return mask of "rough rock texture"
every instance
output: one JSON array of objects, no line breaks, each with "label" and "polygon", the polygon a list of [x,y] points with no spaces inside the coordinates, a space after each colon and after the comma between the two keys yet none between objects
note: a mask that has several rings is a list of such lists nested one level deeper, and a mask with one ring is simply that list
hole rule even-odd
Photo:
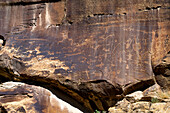
[{"label": "rough rock texture", "polygon": [[[170,103],[170,102],[166,103],[167,102],[157,103],[152,103],[152,104],[149,102],[137,102],[135,103],[130,104],[129,102],[128,106],[124,107],[123,108],[119,106],[115,108],[111,108],[109,109],[110,113],[169,113],[170,111],[170,107],[169,109]],[[125,104],[124,102],[123,104]]]},{"label": "rough rock texture", "polygon": [[[51,90],[54,94],[58,94],[54,90],[59,90],[67,96],[77,102],[76,106],[83,110],[80,106],[81,105],[90,111],[98,110],[106,110],[113,105],[126,94],[139,90],[143,90],[154,84],[153,77],[153,72],[152,68],[155,68],[170,49],[169,43],[170,31],[170,25],[169,21],[170,17],[170,4],[169,0],[97,0],[0,0],[0,35],[4,36],[6,43],[4,47],[1,47],[0,54],[0,82],[8,81],[8,80],[25,82],[31,84],[40,85]],[[71,103],[68,98],[63,99]]]},{"label": "rough rock texture", "polygon": [[[169,113],[170,111],[170,92],[162,92],[161,88],[160,88],[157,84],[145,90],[142,94],[142,97],[141,95],[141,91],[138,91],[133,93],[129,95],[126,95],[124,99],[118,102],[117,102],[115,106],[111,108],[109,108],[109,112],[112,113],[138,113],[136,112],[143,113]],[[138,94],[140,95],[137,95]],[[132,98],[129,98],[130,97]]]},{"label": "rough rock texture", "polygon": [[2,107],[1,108],[1,113],[5,112],[11,113],[15,112],[16,113],[82,113],[81,111],[67,103],[55,96],[49,91],[41,87],[31,85],[23,84],[25,83],[11,82],[7,82],[0,85],[0,102]]},{"label": "rough rock texture", "polygon": [[154,72],[156,81],[162,88],[162,89],[166,91],[170,91],[170,51],[163,59],[161,63],[157,66],[154,68]]}]

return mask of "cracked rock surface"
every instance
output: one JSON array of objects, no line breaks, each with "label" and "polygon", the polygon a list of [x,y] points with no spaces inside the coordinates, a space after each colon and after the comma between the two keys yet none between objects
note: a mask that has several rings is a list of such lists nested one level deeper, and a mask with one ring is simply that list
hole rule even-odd
[{"label": "cracked rock surface", "polygon": [[162,89],[166,91],[170,91],[170,52],[168,52],[168,53],[163,59],[161,63],[154,68],[154,70],[156,82],[160,85]]},{"label": "cracked rock surface", "polygon": [[[85,112],[92,112],[96,110],[105,110],[114,105],[126,95],[135,91],[142,91],[154,84],[154,72],[157,83],[164,87],[165,85],[167,90],[168,85],[160,84],[163,83],[158,81],[168,81],[167,77],[168,71],[164,74],[160,73],[159,65],[170,50],[169,42],[170,32],[170,25],[169,21],[170,17],[169,13],[170,9],[170,4],[169,0],[150,0],[152,1],[140,0],[135,1],[133,0],[0,0],[0,34],[3,38],[4,36],[5,44],[0,47],[0,82],[2,83],[8,81],[24,82],[28,84],[41,86],[48,89],[61,98],[66,101]],[[169,65],[162,67],[167,69]],[[59,91],[62,95],[58,95]]]},{"label": "cracked rock surface", "polygon": [[5,111],[9,113],[15,112],[20,113],[28,113],[32,112],[37,113],[75,113],[82,113],[81,111],[67,103],[63,101],[54,95],[48,90],[38,86],[28,85],[23,83],[17,82],[7,82],[0,85],[0,102],[2,107],[1,108],[1,113],[5,112]]},{"label": "cracked rock surface", "polygon": [[170,92],[166,92],[162,91],[160,86],[157,84],[156,84],[143,91],[137,91],[129,95],[126,95],[124,99],[116,103],[117,104],[113,107],[109,108],[109,112],[112,113],[138,113],[136,112],[143,113],[169,113],[170,111]]}]

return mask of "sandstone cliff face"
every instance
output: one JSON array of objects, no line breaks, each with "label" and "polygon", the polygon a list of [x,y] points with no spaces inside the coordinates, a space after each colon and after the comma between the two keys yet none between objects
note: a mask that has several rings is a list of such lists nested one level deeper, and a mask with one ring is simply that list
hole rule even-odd
[{"label": "sandstone cliff face", "polygon": [[[77,0],[0,0],[0,35],[4,36],[6,41],[5,46],[1,48],[0,67],[1,82],[8,81],[8,80],[25,82],[31,84],[40,85],[49,89],[55,94],[55,90],[58,89],[69,97],[74,99],[78,102],[77,107],[81,105],[81,104],[90,111],[98,109],[101,110],[105,110],[114,105],[118,100],[123,98],[123,96],[136,90],[142,90],[154,84],[153,77],[153,70],[161,61],[164,56],[170,51],[169,40],[170,33],[169,14],[169,9],[170,5],[169,0],[151,0],[153,1],[139,0],[136,1],[132,0]],[[64,99],[68,101],[70,99]]]}]

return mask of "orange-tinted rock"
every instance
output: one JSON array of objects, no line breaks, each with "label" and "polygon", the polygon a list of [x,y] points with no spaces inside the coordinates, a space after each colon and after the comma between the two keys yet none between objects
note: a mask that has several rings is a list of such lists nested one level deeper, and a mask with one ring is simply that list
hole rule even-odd
[{"label": "orange-tinted rock", "polygon": [[[169,12],[168,4],[165,0],[163,6],[161,2],[155,1],[152,3],[145,3],[137,2],[133,5],[129,6],[122,1],[94,1],[90,0],[88,1],[73,0],[65,2],[59,1],[55,3],[35,4],[29,5],[1,6],[1,14],[4,14],[1,20],[1,34],[7,38],[7,44],[5,49],[11,52],[13,56],[20,57],[23,62],[29,67],[23,72],[18,72],[21,74],[55,77],[62,76],[70,80],[83,81],[98,80],[102,79],[107,80],[112,83],[116,82],[122,85],[137,82],[141,80],[145,80],[152,79],[152,75],[151,60],[154,66],[156,65],[169,49],[168,42],[169,44],[169,23]],[[144,9],[142,5],[149,5]],[[123,14],[119,9],[125,10]],[[121,8],[125,5],[125,8]],[[140,8],[140,11],[136,10]]]},{"label": "orange-tinted rock", "polygon": [[3,109],[4,109],[8,112],[18,112],[27,113],[32,112],[51,113],[82,113],[81,111],[67,103],[55,96],[49,91],[43,88],[37,86],[29,85],[23,83],[11,82],[5,82],[7,83],[3,83],[0,87],[0,96],[1,94],[0,102],[2,107],[3,105]]},{"label": "orange-tinted rock", "polygon": [[[42,77],[58,81],[65,85],[65,80],[71,81],[77,85],[69,84],[66,87],[71,87],[70,90],[78,91],[81,97],[88,99],[86,107],[95,110],[95,108],[105,109],[115,102],[106,102],[103,105],[86,95],[81,94],[78,86],[87,82],[86,87],[88,90],[88,82],[105,80],[107,85],[101,85],[99,84],[96,86],[101,87],[97,91],[90,88],[91,93],[101,91],[106,88],[106,90],[102,95],[106,93],[106,97],[111,97],[106,92],[110,89],[105,87],[108,85],[113,87],[114,90],[119,92],[113,96],[129,93],[138,90],[143,90],[149,86],[154,84],[152,68],[158,65],[162,59],[170,49],[169,42],[170,31],[169,17],[170,19],[169,11],[170,4],[168,0],[154,0],[150,1],[140,0],[136,1],[132,0],[125,1],[121,0],[60,0],[56,1],[38,0],[31,1],[25,0],[22,2],[18,0],[14,0],[9,3],[3,0],[0,0],[0,14],[2,15],[0,18],[0,35],[4,36],[6,40],[6,45],[0,51],[2,55],[1,61],[2,72],[8,75],[10,73],[3,68],[7,68],[16,75],[11,78],[3,74],[4,80],[10,79],[20,81],[26,76],[35,77]],[[120,87],[118,84],[125,86],[123,93]],[[78,97],[71,93],[67,93],[74,98]],[[79,99],[78,101],[83,103],[84,100]],[[7,58],[3,56],[4,55],[8,56]]]}]

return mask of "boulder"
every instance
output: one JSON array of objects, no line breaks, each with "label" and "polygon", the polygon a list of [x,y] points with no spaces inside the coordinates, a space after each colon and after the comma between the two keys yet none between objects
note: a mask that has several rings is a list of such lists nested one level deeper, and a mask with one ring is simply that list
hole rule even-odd
[{"label": "boulder", "polygon": [[48,90],[38,86],[23,84],[25,83],[15,82],[7,82],[0,85],[0,102],[2,107],[1,108],[1,113],[9,112],[10,113],[14,112],[21,113],[29,113],[31,112],[42,113],[82,113],[80,110],[65,102],[57,97]]},{"label": "boulder", "polygon": [[166,91],[170,91],[170,52],[168,52],[168,53],[162,60],[162,62],[153,69],[155,76],[156,82],[160,85],[162,89]]},{"label": "boulder", "polygon": [[129,102],[134,102],[138,101],[142,99],[143,96],[144,98],[143,92],[141,91],[137,91],[131,94],[129,94],[125,96],[126,100],[131,101]]},{"label": "boulder", "polygon": [[108,111],[111,113],[119,113],[117,112],[126,113],[134,113],[138,112],[143,113],[159,113],[157,112],[164,113],[169,113],[170,111],[169,105],[170,103],[170,93],[162,91],[159,85],[157,84],[154,85],[148,88],[142,92],[143,91],[138,91],[128,95],[126,95],[124,99],[116,103],[115,106],[109,108]]}]

